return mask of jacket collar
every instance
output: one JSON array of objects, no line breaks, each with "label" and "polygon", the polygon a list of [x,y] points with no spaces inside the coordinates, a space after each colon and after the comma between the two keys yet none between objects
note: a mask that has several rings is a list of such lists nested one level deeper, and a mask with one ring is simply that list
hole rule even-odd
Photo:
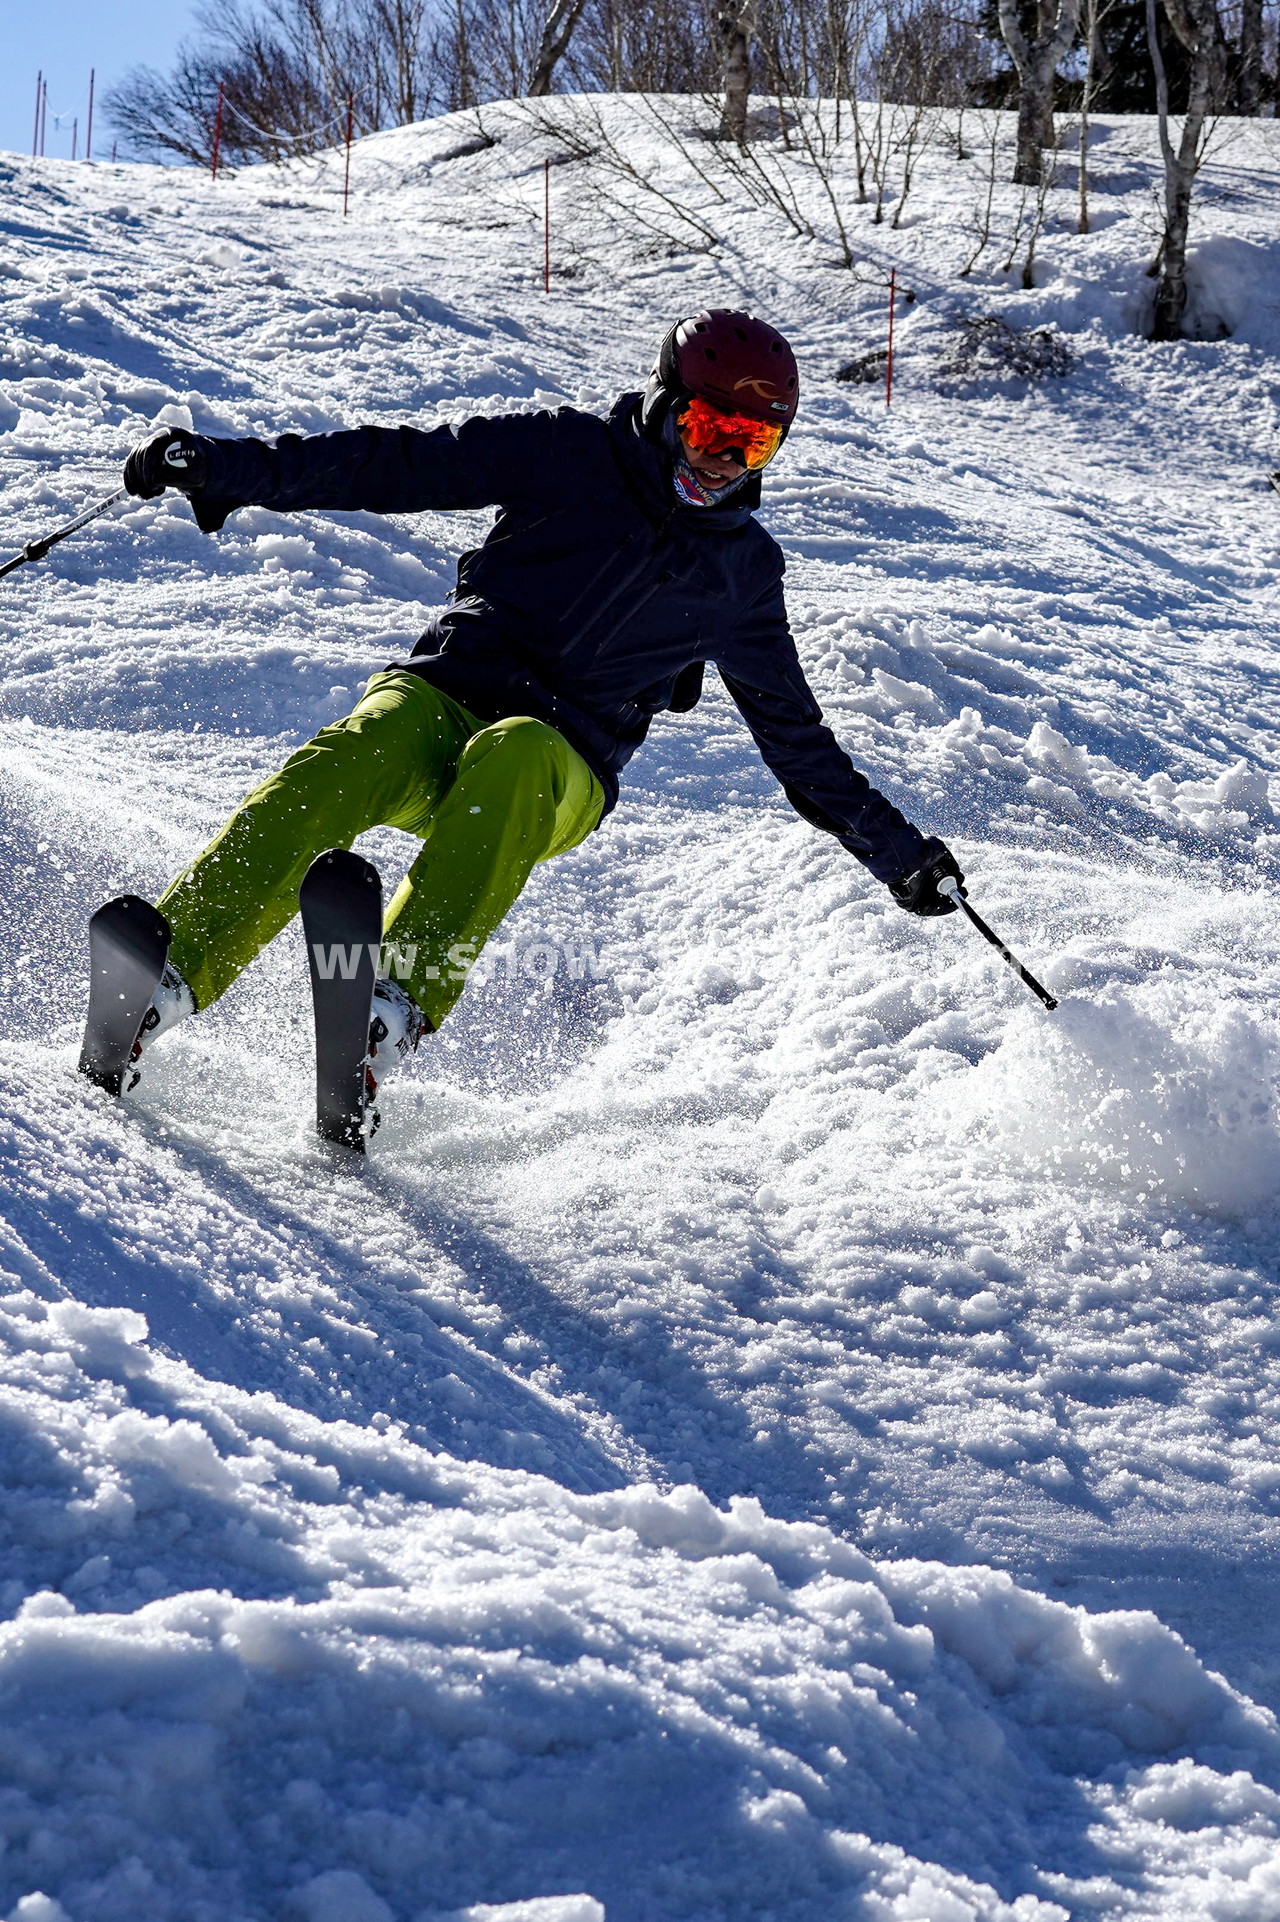
[{"label": "jacket collar", "polygon": [[680,505],[674,494],[671,458],[665,449],[645,437],[640,426],[640,393],[624,393],[614,402],[607,423],[617,458],[647,517],[661,523],[673,516],[677,525],[691,532],[724,533],[746,524],[760,504],[760,475],[753,475],[724,506],[696,507]]}]

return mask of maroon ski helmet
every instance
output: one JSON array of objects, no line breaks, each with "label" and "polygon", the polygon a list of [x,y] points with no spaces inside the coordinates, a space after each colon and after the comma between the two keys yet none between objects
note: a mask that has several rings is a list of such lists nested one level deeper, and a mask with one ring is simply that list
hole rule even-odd
[{"label": "maroon ski helmet", "polygon": [[677,323],[664,338],[642,404],[642,425],[654,433],[673,406],[687,398],[697,396],[728,413],[743,414],[789,428],[795,416],[799,397],[799,376],[794,353],[785,338],[769,324],[741,311],[717,309],[703,311]]}]

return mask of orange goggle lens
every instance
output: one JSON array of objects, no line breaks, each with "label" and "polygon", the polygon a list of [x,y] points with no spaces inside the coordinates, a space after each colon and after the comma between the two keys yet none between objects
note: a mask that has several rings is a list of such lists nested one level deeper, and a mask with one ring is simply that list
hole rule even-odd
[{"label": "orange goggle lens", "polygon": [[779,425],[747,416],[726,413],[700,398],[694,398],[677,418],[677,425],[689,448],[697,454],[715,455],[734,450],[740,453],[747,468],[752,471],[761,468],[773,458],[781,444],[785,430]]}]

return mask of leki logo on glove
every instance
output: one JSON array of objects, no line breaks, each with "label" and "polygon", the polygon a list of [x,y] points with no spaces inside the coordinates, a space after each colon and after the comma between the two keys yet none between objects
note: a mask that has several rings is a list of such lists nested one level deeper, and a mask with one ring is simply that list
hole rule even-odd
[{"label": "leki logo on glove", "polygon": [[166,465],[184,470],[190,466],[192,450],[187,443],[175,442],[165,448],[163,457]]}]

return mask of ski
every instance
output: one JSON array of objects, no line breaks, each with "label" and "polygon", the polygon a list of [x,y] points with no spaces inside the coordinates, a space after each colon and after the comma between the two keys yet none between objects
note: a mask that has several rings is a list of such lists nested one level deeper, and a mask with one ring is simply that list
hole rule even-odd
[{"label": "ski", "polygon": [[374,987],[382,933],[382,887],[377,868],[350,851],[335,848],[317,857],[303,879],[299,897],[310,970],[316,1038],[316,1126],[322,1139],[362,1154],[366,1144],[366,1069]]},{"label": "ski", "polygon": [[105,904],[92,916],[89,925],[90,967],[89,1005],[78,1071],[113,1096],[120,1096],[135,1041],[164,970],[170,939],[170,925],[158,909],[138,896],[124,895]]}]

